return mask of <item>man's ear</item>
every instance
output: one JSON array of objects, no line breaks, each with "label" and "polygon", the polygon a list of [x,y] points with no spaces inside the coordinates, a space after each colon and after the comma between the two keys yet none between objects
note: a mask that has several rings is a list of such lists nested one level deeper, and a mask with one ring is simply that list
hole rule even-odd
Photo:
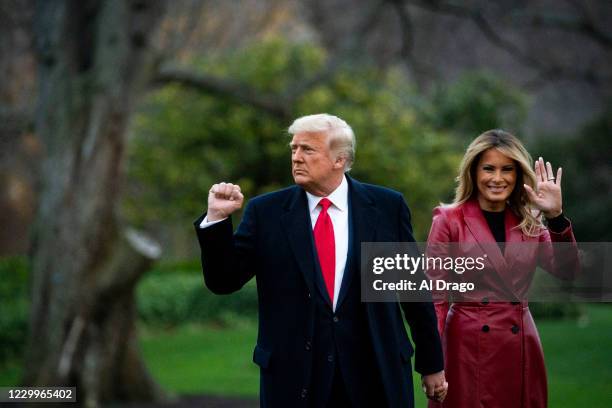
[{"label": "man's ear", "polygon": [[346,161],[346,157],[343,155],[338,155],[335,160],[333,165],[334,169],[337,169],[344,168]]}]

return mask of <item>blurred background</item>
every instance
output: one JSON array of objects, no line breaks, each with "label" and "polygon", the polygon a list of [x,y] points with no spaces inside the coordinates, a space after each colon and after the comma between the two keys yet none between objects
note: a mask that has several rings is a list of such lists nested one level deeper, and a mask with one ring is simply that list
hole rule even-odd
[{"label": "blurred background", "polygon": [[[0,347],[0,385],[77,385],[83,406],[137,401],[207,406],[257,406],[258,372],[250,357],[256,340],[257,300],[253,282],[234,295],[214,296],[204,288],[192,222],[205,210],[207,193],[214,181],[240,183],[246,199],[291,184],[288,126],[298,116],[325,111],[342,117],[355,129],[358,152],[352,175],[362,181],[385,185],[403,192],[410,207],[417,241],[426,240],[434,205],[452,200],[457,166],[469,141],[491,127],[507,129],[525,142],[534,158],[540,156],[563,168],[564,213],[572,220],[578,241],[612,241],[612,3],[605,0],[462,1],[374,0],[232,0],[220,1],[107,0],[60,1],[2,0],[0,4]],[[612,400],[612,309],[609,305],[533,304],[548,366],[550,407],[609,407]],[[417,389],[417,407],[426,405]]]}]

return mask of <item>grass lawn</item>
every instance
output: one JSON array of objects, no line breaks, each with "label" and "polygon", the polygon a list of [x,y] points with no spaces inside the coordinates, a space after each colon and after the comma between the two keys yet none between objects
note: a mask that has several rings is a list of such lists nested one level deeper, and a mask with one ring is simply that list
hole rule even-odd
[{"label": "grass lawn", "polygon": [[[152,373],[165,389],[176,393],[229,395],[258,397],[258,369],[252,362],[251,357],[256,338],[256,326],[252,321],[235,319],[230,329],[211,326],[183,326],[173,330],[162,330],[142,329],[140,339],[143,354]],[[605,408],[612,407],[612,305],[588,305],[587,310],[588,320],[576,321],[543,321],[537,322],[544,348],[549,380],[549,407],[554,408],[574,407]],[[16,385],[21,371],[17,363],[0,368],[0,386]],[[415,383],[416,407],[424,407],[426,401]]]},{"label": "grass lawn", "polygon": [[[178,393],[204,393],[249,396],[258,396],[258,370],[251,360],[256,337],[256,328],[253,323],[243,322],[232,329],[193,327],[183,327],[170,332],[152,332],[143,335],[141,342],[144,355],[154,375],[163,386]],[[588,321],[541,321],[538,325],[545,352],[549,385],[549,407],[554,408],[573,407],[607,408],[612,406],[612,308],[608,305],[588,305]],[[415,375],[416,407],[426,407],[426,402],[417,386],[419,375]]]},{"label": "grass lawn", "polygon": [[549,404],[550,408],[565,407],[612,407],[612,305],[598,305],[587,307],[587,318],[583,321],[548,321],[536,322],[540,333],[547,368],[549,388]]},{"label": "grass lawn", "polygon": [[225,329],[213,326],[183,326],[170,331],[142,333],[140,341],[144,357],[153,375],[165,389],[178,393],[202,393],[241,396],[257,396],[259,387],[259,369],[251,360],[256,337],[256,326],[254,322],[246,321],[233,324],[231,329]]}]

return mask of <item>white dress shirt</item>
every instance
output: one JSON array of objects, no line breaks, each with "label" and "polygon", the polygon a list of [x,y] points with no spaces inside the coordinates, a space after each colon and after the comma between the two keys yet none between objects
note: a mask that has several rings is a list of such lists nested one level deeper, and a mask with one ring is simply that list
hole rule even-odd
[{"label": "white dress shirt", "polygon": [[[348,254],[348,236],[349,232],[348,215],[348,183],[344,175],[341,184],[330,194],[327,197],[332,203],[328,209],[328,213],[331,219],[334,231],[335,251],[335,260],[336,260],[334,289],[333,310],[335,311]],[[320,212],[321,208],[318,204],[322,198],[306,192],[312,229],[313,230]],[[200,228],[205,228],[222,221],[225,219],[208,222],[207,215],[200,224]]]},{"label": "white dress shirt", "polygon": [[[341,184],[330,194],[326,198],[330,200],[332,204],[328,209],[328,213],[331,219],[334,231],[335,251],[335,259],[336,263],[335,270],[333,309],[335,311],[348,254],[349,225],[348,214],[348,183],[344,175]],[[322,198],[306,192],[307,196],[312,229],[313,230],[322,208],[318,204]]]},{"label": "white dress shirt", "polygon": [[202,229],[218,223],[228,218],[228,217],[223,218],[219,220],[212,221],[208,221],[207,215],[206,215],[200,224],[199,227],[202,228]]}]

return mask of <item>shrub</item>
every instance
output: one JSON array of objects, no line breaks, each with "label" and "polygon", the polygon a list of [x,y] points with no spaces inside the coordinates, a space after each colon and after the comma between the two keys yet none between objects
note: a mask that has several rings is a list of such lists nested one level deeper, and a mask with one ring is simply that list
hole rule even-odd
[{"label": "shrub", "polygon": [[241,290],[231,295],[219,296],[212,293],[204,286],[203,279],[200,271],[176,273],[154,271],[145,277],[137,289],[137,301],[139,318],[146,323],[173,326],[185,323],[211,321],[224,322],[227,316],[235,314],[250,317],[255,317],[257,312],[257,301],[256,288],[254,282],[250,282]]},{"label": "shrub", "polygon": [[583,309],[579,303],[562,302],[531,302],[529,308],[535,319],[563,319],[578,318],[582,313]]},{"label": "shrub", "polygon": [[28,326],[28,307],[29,303],[28,294],[28,283],[29,265],[25,257],[8,257],[0,259],[0,364],[12,357],[19,355],[23,352]]}]

